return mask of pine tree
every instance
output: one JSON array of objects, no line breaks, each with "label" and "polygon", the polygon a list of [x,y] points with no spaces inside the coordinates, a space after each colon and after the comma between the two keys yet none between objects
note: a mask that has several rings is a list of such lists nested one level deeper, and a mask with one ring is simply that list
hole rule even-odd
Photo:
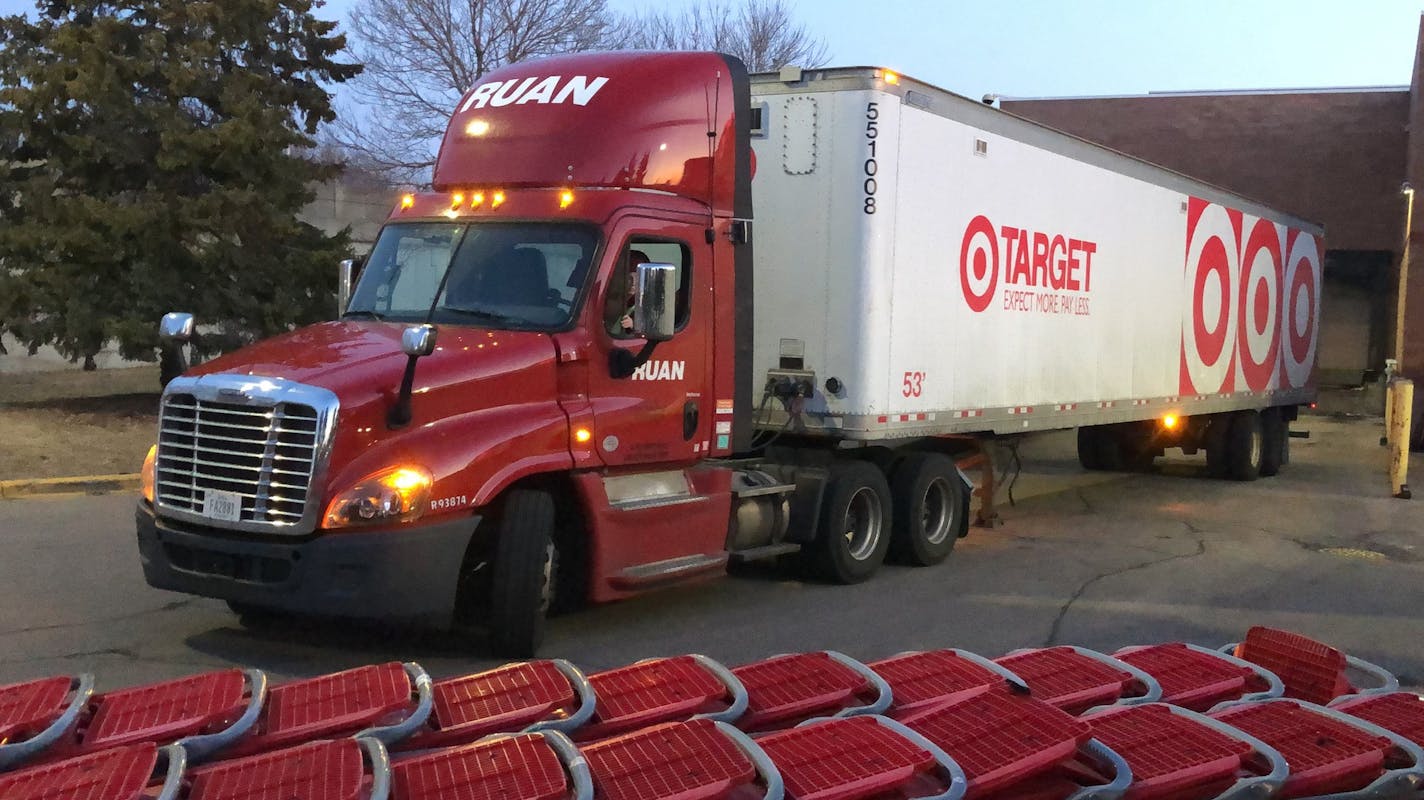
[{"label": "pine tree", "polygon": [[72,358],[90,358],[109,340],[117,340],[125,358],[154,359],[157,321],[166,310],[186,310],[221,332],[203,337],[199,351],[214,352],[332,314],[335,264],[350,251],[346,233],[330,236],[296,219],[314,183],[334,177],[339,168],[307,157],[319,126],[335,118],[326,86],[354,77],[361,67],[337,61],[345,37],[334,33],[336,24],[313,17],[313,0],[42,0],[38,14],[0,18],[0,325],[32,349],[50,343]]}]

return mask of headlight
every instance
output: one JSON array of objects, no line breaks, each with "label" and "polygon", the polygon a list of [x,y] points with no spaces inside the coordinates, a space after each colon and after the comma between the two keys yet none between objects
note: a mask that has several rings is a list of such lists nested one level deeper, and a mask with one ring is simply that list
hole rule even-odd
[{"label": "headlight", "polygon": [[421,467],[408,465],[391,468],[371,475],[334,497],[326,509],[323,526],[329,529],[390,522],[408,522],[419,518],[427,510],[433,480],[429,471]]},{"label": "headlight", "polygon": [[150,505],[154,504],[156,480],[156,454],[157,448],[156,444],[151,446],[144,460],[141,472],[141,491],[143,497]]}]

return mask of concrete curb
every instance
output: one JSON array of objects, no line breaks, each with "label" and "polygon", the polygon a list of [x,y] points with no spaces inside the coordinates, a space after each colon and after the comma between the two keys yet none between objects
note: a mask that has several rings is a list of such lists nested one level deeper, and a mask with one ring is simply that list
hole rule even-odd
[{"label": "concrete curb", "polygon": [[37,479],[24,479],[0,481],[0,499],[7,500],[34,496],[75,494],[100,495],[118,492],[137,491],[140,487],[140,474],[123,474]]}]

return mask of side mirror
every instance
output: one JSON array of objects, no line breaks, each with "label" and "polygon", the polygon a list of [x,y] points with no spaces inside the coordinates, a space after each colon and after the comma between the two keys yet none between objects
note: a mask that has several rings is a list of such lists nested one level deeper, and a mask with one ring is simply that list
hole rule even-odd
[{"label": "side mirror", "polygon": [[345,313],[349,305],[356,281],[364,264],[364,258],[357,257],[353,259],[347,259],[339,262],[337,301],[337,313],[338,317]]},{"label": "side mirror", "polygon": [[416,358],[427,356],[433,353],[436,345],[437,331],[433,325],[427,324],[409,326],[403,331],[401,343],[402,350],[406,355]]},{"label": "side mirror", "polygon": [[674,265],[663,263],[645,263],[637,265],[635,298],[633,313],[633,332],[651,342],[662,342],[672,338],[676,324],[676,280],[677,270]]},{"label": "side mirror", "polygon": [[194,317],[191,313],[179,312],[171,312],[164,315],[160,322],[159,331],[160,339],[167,343],[187,343],[191,338],[194,331]]}]

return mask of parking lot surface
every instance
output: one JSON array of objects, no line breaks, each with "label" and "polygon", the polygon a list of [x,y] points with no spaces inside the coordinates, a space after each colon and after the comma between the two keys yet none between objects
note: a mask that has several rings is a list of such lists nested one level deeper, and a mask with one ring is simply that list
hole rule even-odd
[{"label": "parking lot surface", "polygon": [[[544,652],[596,670],[654,656],[698,651],[733,665],[780,652],[832,648],[869,660],[905,650],[955,646],[994,656],[1019,647],[1072,643],[1109,651],[1125,645],[1175,640],[1211,645],[1238,640],[1253,623],[1296,629],[1396,671],[1406,685],[1424,685],[1424,516],[1418,503],[1388,497],[1378,422],[1308,418],[1296,424],[1312,438],[1293,441],[1292,462],[1278,478],[1243,484],[1207,479],[1201,458],[1161,458],[1153,474],[1088,474],[1077,467],[1070,434],[1045,435],[1021,446],[1024,468],[1002,528],[972,531],[944,565],[925,569],[888,566],[866,584],[844,587],[800,582],[769,567],[742,568],[726,579],[670,590],[552,620]],[[104,690],[238,663],[268,669],[278,677],[310,675],[388,659],[418,660],[437,678],[494,666],[476,637],[357,624],[303,621],[244,628],[222,602],[153,590],[142,579],[133,535],[132,496],[113,495],[0,502],[0,684],[48,674],[92,670]]]}]

